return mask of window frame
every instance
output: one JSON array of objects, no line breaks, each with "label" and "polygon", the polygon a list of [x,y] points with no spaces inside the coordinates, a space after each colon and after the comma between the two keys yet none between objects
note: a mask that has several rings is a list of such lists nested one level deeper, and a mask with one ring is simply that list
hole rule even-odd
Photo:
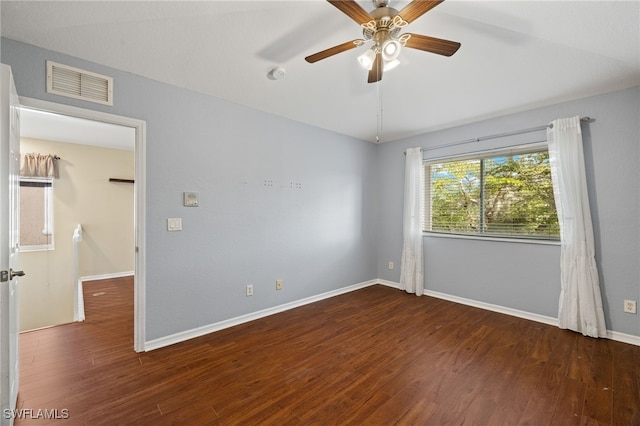
[{"label": "window frame", "polygon": [[51,240],[48,244],[20,245],[19,247],[22,252],[55,250],[54,213],[54,195],[53,191],[54,185],[54,179],[46,177],[34,177],[20,176],[18,184],[21,188],[23,182],[42,183],[44,191],[43,192],[44,199],[43,203],[45,211],[44,212],[44,220],[42,234],[45,235],[50,236]]},{"label": "window frame", "polygon": [[[501,156],[513,156],[548,151],[548,143],[544,141],[484,150],[424,159],[423,162],[424,172],[423,191],[424,195],[423,216],[423,236],[443,238],[468,239],[487,241],[496,241],[554,245],[560,245],[560,237],[546,236],[522,235],[515,235],[477,232],[458,232],[432,231],[431,216],[432,205],[431,190],[431,174],[427,166],[434,164],[472,160],[479,160],[488,159]],[[482,188],[481,192],[485,192]]]}]

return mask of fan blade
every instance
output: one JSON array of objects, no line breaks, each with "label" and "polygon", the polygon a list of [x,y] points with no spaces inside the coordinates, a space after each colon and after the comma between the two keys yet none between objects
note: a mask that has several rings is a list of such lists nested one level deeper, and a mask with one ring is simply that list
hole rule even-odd
[{"label": "fan blade", "polygon": [[372,17],[358,4],[353,0],[326,0],[340,10],[348,16],[358,24],[362,24],[371,21]]},{"label": "fan blade", "polygon": [[451,56],[459,49],[461,45],[460,43],[442,39],[416,34],[407,33],[412,36],[406,41],[406,47],[425,51],[446,56]]},{"label": "fan blade", "polygon": [[398,14],[400,16],[408,23],[410,23],[418,18],[436,6],[440,4],[443,0],[414,0],[403,8]]},{"label": "fan blade", "polygon": [[361,45],[364,40],[360,39],[356,39],[327,49],[306,57],[305,60],[310,63],[314,63],[318,61],[348,50],[352,49]]},{"label": "fan blade", "polygon": [[378,52],[374,61],[371,69],[368,75],[368,83],[372,83],[380,81],[382,78],[384,62],[382,58],[382,53]]}]

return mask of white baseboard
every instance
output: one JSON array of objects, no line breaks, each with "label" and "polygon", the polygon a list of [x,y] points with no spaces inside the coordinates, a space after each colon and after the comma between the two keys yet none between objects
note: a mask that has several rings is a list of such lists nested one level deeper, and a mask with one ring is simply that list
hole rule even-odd
[{"label": "white baseboard", "polygon": [[638,346],[640,346],[640,336],[631,335],[624,333],[607,330],[607,338],[613,340]]},{"label": "white baseboard", "polygon": [[398,289],[401,289],[400,285],[401,284],[396,282],[385,280],[379,279],[381,280],[377,280],[379,284]]},{"label": "white baseboard", "polygon": [[458,303],[483,309],[495,312],[509,315],[554,326],[558,325],[557,318],[542,315],[520,310],[502,306],[455,296],[431,290],[425,290],[424,294],[433,297]]},{"label": "white baseboard", "polygon": [[97,280],[108,279],[109,279],[125,277],[130,276],[132,276],[136,273],[133,271],[124,271],[126,272],[121,272],[105,274],[79,277],[82,282]]},{"label": "white baseboard", "polygon": [[[379,284],[400,290],[400,283],[379,279],[375,279],[324,293],[233,318],[145,342],[143,351],[149,351],[185,341],[194,338],[281,312],[360,289],[374,285]],[[559,325],[556,318],[501,306],[451,295],[431,290],[425,290],[424,294],[433,297],[521,318],[554,326]],[[607,337],[613,340],[640,346],[640,337],[619,332],[607,331]]]},{"label": "white baseboard", "polygon": [[380,283],[378,279],[365,282],[345,287],[302,299],[233,318],[163,337],[145,342],[144,347],[144,351],[149,351],[185,341],[194,338],[261,318],[281,312],[292,309],[332,297]]},{"label": "white baseboard", "polygon": [[[488,303],[460,297],[431,290],[425,289],[424,294],[433,297],[483,309],[488,310],[521,318],[546,324],[558,327],[558,322],[557,318],[542,315]],[[619,332],[607,330],[607,338],[612,340],[635,345],[640,347],[640,336],[631,335]],[[400,289],[400,283],[378,279],[379,283],[390,287]]]}]

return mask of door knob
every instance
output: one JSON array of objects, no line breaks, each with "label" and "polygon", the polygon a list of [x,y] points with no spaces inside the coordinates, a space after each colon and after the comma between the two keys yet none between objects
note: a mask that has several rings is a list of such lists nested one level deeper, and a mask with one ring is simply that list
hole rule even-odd
[{"label": "door knob", "polygon": [[23,271],[15,271],[12,269],[10,269],[9,272],[9,280],[12,280],[15,276],[20,277],[25,276],[25,272]]}]

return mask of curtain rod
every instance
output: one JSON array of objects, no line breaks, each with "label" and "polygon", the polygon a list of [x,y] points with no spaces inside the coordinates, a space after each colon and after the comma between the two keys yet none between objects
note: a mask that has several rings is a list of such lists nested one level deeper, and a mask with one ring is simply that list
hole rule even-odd
[{"label": "curtain rod", "polygon": [[[479,137],[474,138],[451,143],[449,143],[428,147],[423,147],[421,151],[428,151],[448,147],[466,144],[479,142],[487,140],[494,139],[528,133],[544,130],[549,128],[553,128],[553,124],[551,123],[547,125],[540,126],[524,129]],[[579,118],[581,123],[591,122],[593,119],[587,116]],[[406,156],[406,150],[405,153]]]}]

